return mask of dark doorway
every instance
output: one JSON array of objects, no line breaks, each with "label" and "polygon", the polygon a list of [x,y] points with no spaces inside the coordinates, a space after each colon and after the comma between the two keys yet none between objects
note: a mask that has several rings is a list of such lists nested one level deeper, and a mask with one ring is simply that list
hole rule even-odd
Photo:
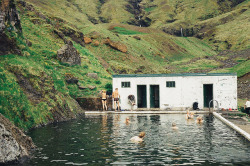
[{"label": "dark doorway", "polygon": [[150,85],[150,108],[159,108],[159,85]]},{"label": "dark doorway", "polygon": [[137,85],[137,98],[138,108],[147,108],[147,99],[146,95],[147,97],[146,89],[146,85]]},{"label": "dark doorway", "polygon": [[[204,103],[204,107],[209,107],[209,103],[212,99],[213,100],[213,84],[204,84],[203,87]],[[212,108],[213,106],[213,101],[212,101],[210,105]]]}]

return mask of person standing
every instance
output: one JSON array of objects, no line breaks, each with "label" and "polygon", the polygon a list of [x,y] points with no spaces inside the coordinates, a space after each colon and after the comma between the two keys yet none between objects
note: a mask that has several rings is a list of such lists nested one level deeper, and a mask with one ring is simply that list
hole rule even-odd
[{"label": "person standing", "polygon": [[249,114],[250,112],[250,101],[247,99],[245,104],[244,107],[245,112]]},{"label": "person standing", "polygon": [[106,90],[102,90],[102,101],[103,111],[105,111],[106,110],[107,112],[107,99]]},{"label": "person standing", "polygon": [[[115,109],[119,110],[119,102],[120,94],[118,92],[118,88],[116,88],[112,95],[113,99],[114,99],[114,103],[115,111],[117,110]],[[118,107],[118,108],[117,109],[117,107]]]}]

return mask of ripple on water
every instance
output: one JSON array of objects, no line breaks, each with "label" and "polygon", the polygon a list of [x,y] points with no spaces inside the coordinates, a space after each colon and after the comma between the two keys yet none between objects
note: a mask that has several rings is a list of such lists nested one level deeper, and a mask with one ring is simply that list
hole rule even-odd
[{"label": "ripple on water", "polygon": [[64,164],[69,165],[75,165],[79,166],[84,165],[88,165],[88,163],[76,163],[72,162],[68,162]]}]

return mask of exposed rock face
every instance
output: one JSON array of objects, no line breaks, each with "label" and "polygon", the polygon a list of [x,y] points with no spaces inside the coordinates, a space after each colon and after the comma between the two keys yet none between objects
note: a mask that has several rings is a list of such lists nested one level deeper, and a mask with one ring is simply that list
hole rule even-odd
[{"label": "exposed rock face", "polygon": [[1,114],[0,115],[0,165],[3,163],[8,163],[17,162],[26,157],[28,157],[35,148],[35,146],[31,138],[27,136],[20,130],[16,127],[6,118]]},{"label": "exposed rock face", "polygon": [[9,38],[4,32],[5,29],[9,30],[7,31],[12,31],[20,33],[21,31],[22,33],[22,27],[21,27],[19,15],[16,9],[16,7],[14,1],[15,0],[2,0],[0,6],[0,49],[0,55],[4,55],[12,53],[17,54],[21,54],[19,50],[16,45],[16,43],[13,39],[9,39]]},{"label": "exposed rock face", "polygon": [[66,63],[70,65],[81,65],[81,60],[80,55],[79,53],[73,45],[71,41],[70,43],[65,45],[60,49],[57,52],[57,59],[60,61],[64,63]]},{"label": "exposed rock face", "polygon": [[[101,97],[99,98],[77,98],[77,100],[79,104],[82,108],[83,110],[94,111],[98,110],[102,110],[102,106]],[[107,104],[108,110],[112,110],[112,98],[111,96],[107,98]]]},{"label": "exposed rock face", "polygon": [[104,42],[104,44],[106,44],[117,50],[122,52],[125,53],[127,52],[127,48],[126,45],[125,45],[122,43],[118,41],[115,42],[110,40],[110,38],[107,38]]},{"label": "exposed rock face", "polygon": [[[20,22],[20,18],[15,5],[14,0],[2,0],[1,5],[1,11],[3,12],[0,12],[0,21],[2,18],[3,23],[2,24],[2,29],[0,26],[0,30],[5,28],[3,25],[5,22],[7,26],[6,27],[10,28],[10,29],[8,30],[13,30],[12,28],[13,28],[18,31],[22,31],[22,28]],[[11,26],[7,24],[10,23],[12,27],[9,27]]]},{"label": "exposed rock face", "polygon": [[241,77],[239,77],[237,82],[238,82],[237,86],[238,84],[237,90],[238,88],[238,98],[242,98],[240,99],[246,98],[250,99],[250,90],[249,86],[250,78],[250,72]]}]

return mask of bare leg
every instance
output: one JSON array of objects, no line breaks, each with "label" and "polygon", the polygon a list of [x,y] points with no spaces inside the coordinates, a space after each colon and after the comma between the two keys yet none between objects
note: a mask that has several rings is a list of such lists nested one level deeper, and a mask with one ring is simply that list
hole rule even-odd
[{"label": "bare leg", "polygon": [[102,104],[103,110],[104,112],[104,100],[102,100]]},{"label": "bare leg", "polygon": [[116,110],[116,101],[114,101],[114,102],[115,112]]},{"label": "bare leg", "polygon": [[107,101],[105,99],[104,104],[105,107],[107,112]]},{"label": "bare leg", "polygon": [[119,109],[119,101],[117,101],[118,107],[118,111]]}]

